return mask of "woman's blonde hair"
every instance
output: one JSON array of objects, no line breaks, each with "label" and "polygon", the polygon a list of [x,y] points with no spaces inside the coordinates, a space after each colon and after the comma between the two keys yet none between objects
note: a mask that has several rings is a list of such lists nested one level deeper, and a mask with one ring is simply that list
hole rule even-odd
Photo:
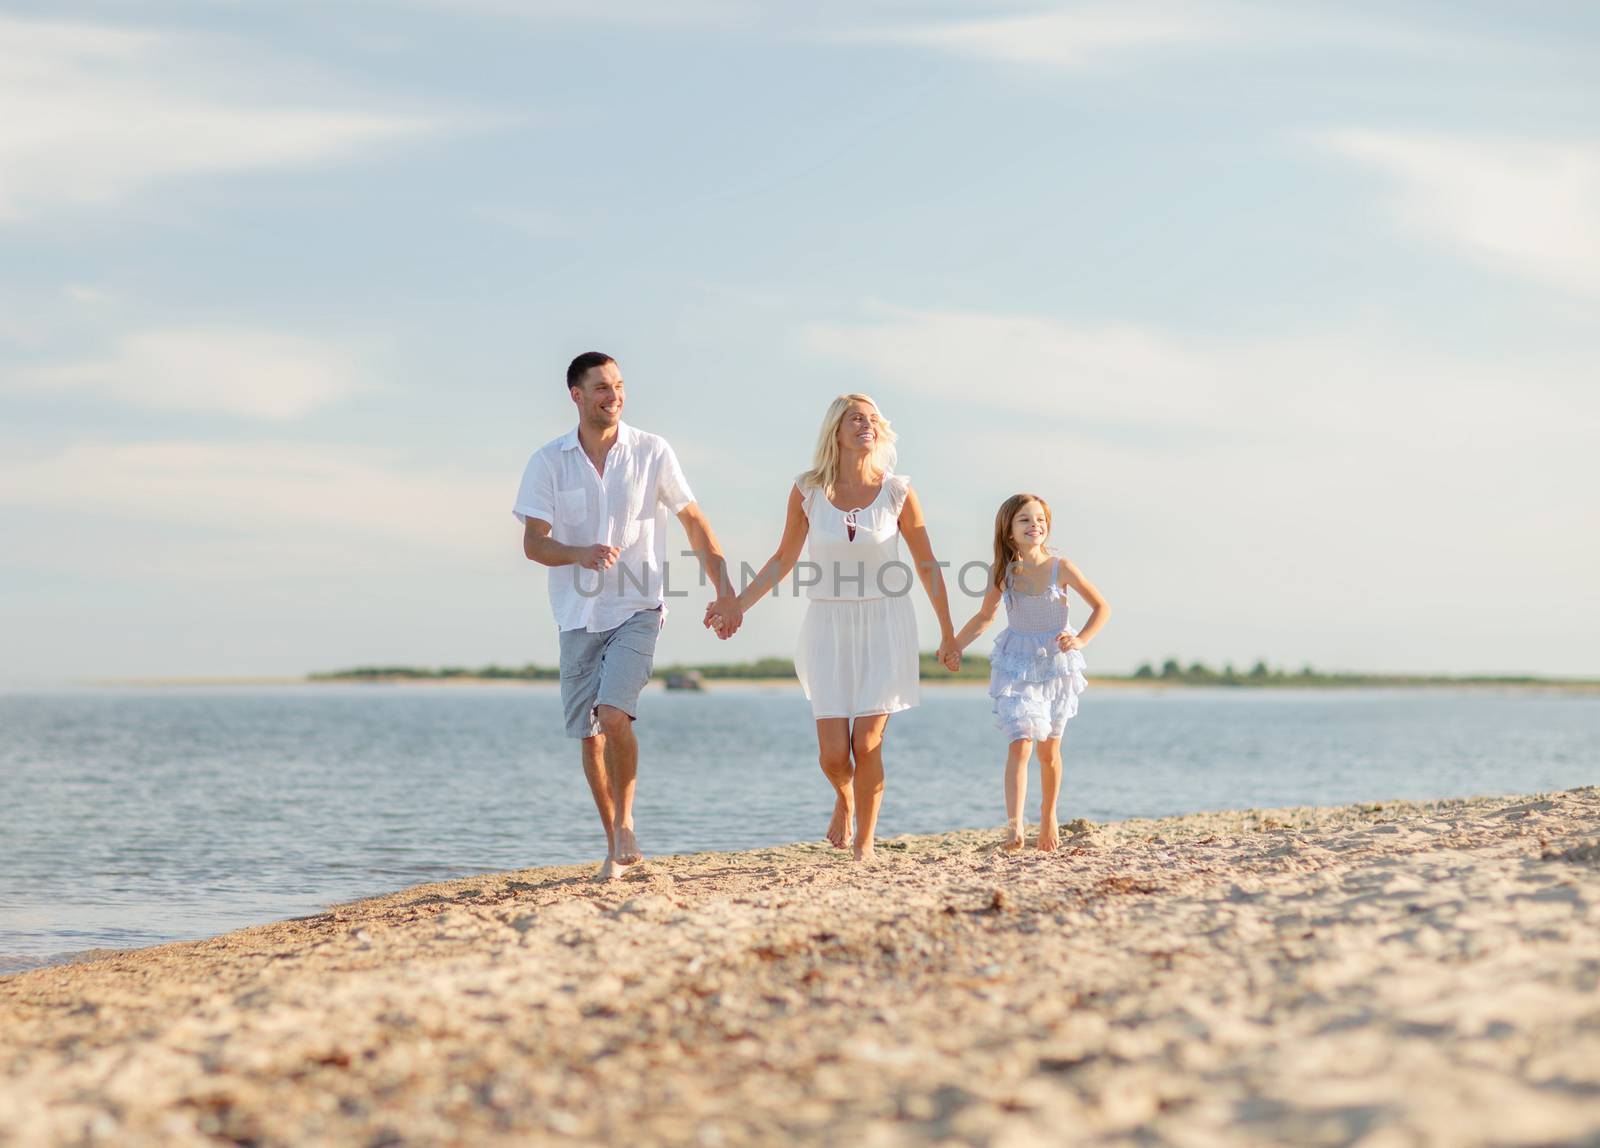
[{"label": "woman's blonde hair", "polygon": [[994,563],[992,569],[992,583],[997,588],[1004,588],[1006,574],[1012,563],[1018,560],[1018,553],[1012,539],[1012,526],[1017,513],[1029,502],[1038,502],[1044,512],[1048,533],[1052,524],[1052,517],[1049,505],[1042,497],[1029,493],[1019,493],[1011,496],[1003,502],[996,515],[994,541]]},{"label": "woman's blonde hair", "polygon": [[895,445],[897,436],[873,399],[865,394],[851,393],[838,396],[830,404],[824,417],[814,452],[812,467],[800,476],[798,483],[801,487],[820,487],[827,498],[832,499],[839,470],[838,430],[852,403],[862,401],[871,407],[878,420],[878,432],[870,462],[882,475],[892,472],[897,456]]}]

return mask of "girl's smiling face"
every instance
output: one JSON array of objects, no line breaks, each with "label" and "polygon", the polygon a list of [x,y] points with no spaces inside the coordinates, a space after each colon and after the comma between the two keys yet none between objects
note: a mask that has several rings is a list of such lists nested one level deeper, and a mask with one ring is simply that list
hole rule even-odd
[{"label": "girl's smiling face", "polygon": [[1019,554],[1043,546],[1048,538],[1050,528],[1048,512],[1038,500],[1029,500],[1020,506],[1012,518],[1011,529],[1012,542]]}]

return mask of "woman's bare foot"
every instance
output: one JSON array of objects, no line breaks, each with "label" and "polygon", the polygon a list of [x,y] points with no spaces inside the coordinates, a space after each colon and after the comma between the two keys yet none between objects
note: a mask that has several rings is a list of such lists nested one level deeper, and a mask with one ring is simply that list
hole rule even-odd
[{"label": "woman's bare foot", "polygon": [[617,828],[615,832],[616,838],[616,845],[614,855],[616,863],[622,866],[630,866],[639,862],[642,858],[633,829],[631,825],[626,825]]},{"label": "woman's bare foot", "polygon": [[593,879],[597,883],[609,883],[621,880],[626,871],[627,867],[617,863],[612,857],[608,856],[599,871]]},{"label": "woman's bare foot", "polygon": [[1002,840],[1002,850],[1009,852],[1015,852],[1021,849],[1024,843],[1024,833],[1022,820],[1018,819],[1007,822],[1006,836]]},{"label": "woman's bare foot", "polygon": [[1037,841],[1037,850],[1044,852],[1052,852],[1059,846],[1059,831],[1055,818],[1051,817],[1042,820]]},{"label": "woman's bare foot", "polygon": [[853,846],[853,858],[856,863],[870,863],[875,859],[874,844],[870,839],[865,842],[857,840]]},{"label": "woman's bare foot", "polygon": [[850,837],[853,809],[851,803],[841,794],[837,800],[825,838],[835,847],[841,849],[846,848]]}]

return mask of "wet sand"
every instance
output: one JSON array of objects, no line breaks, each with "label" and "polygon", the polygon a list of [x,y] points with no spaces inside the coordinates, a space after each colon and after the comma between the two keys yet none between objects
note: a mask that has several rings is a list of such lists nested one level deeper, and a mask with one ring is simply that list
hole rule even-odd
[{"label": "wet sand", "polygon": [[538,869],[420,887],[298,920],[0,978],[0,1145],[503,1145],[536,1143],[903,1145],[907,1144],[1452,1145],[1600,1143],[1600,788],[1543,795],[1218,813],[1067,827],[1057,854],[999,852],[997,830],[888,840],[869,870],[822,844],[650,860],[613,886],[593,885],[590,866]]}]

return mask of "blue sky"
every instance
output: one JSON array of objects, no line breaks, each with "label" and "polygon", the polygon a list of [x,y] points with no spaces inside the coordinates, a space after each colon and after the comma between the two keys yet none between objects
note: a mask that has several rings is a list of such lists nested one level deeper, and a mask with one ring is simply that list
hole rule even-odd
[{"label": "blue sky", "polygon": [[[1037,490],[1056,507],[1057,541],[1118,607],[1090,662],[1109,671],[1168,656],[1394,670],[1600,674],[1595,442],[1600,441],[1600,21],[1591,5],[1351,4],[620,3],[382,0],[340,5],[147,2],[0,6],[0,683],[150,675],[278,675],[358,663],[552,663],[556,647],[540,570],[523,561],[510,502],[527,453],[572,423],[560,371],[577,351],[600,347],[622,360],[632,423],[668,436],[731,556],[758,564],[776,543],[786,493],[834,393],[867,390],[893,421],[941,558],[984,558],[994,507],[1014,489]],[[767,602],[731,644],[718,645],[686,604],[668,622],[661,657],[704,661],[791,652],[803,604]]]}]

